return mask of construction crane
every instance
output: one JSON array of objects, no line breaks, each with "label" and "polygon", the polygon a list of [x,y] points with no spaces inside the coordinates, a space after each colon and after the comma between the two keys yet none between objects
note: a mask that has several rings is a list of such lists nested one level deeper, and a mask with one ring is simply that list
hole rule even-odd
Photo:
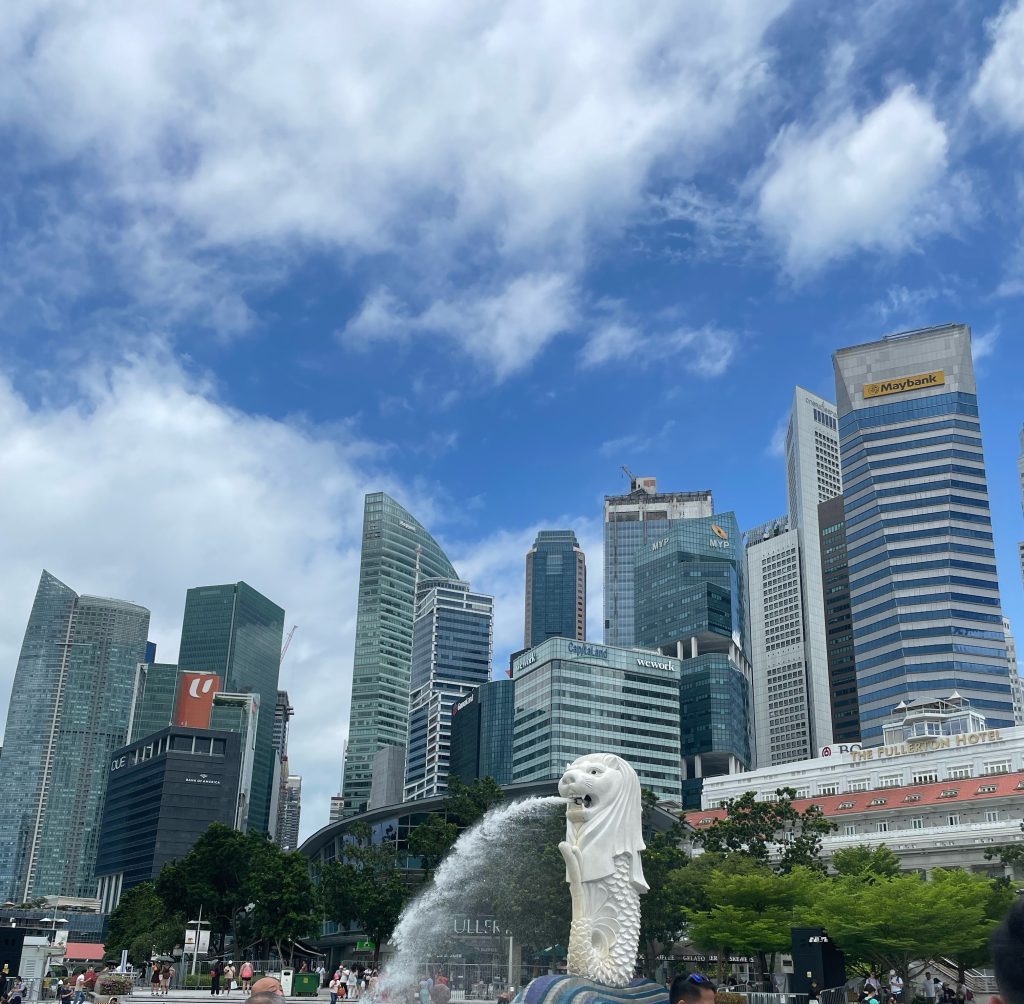
[{"label": "construction crane", "polygon": [[635,484],[637,478],[635,474],[625,465],[621,465],[621,469],[625,472],[631,483],[631,485]]},{"label": "construction crane", "polygon": [[286,638],[281,651],[279,663],[283,663],[285,657],[287,653],[295,633],[297,629],[297,625],[293,625],[290,630]]}]

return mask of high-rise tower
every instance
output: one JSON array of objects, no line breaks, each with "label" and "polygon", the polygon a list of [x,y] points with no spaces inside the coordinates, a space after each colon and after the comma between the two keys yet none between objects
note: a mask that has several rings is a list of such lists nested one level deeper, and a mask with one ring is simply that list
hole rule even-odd
[{"label": "high-rise tower", "polygon": [[550,637],[563,637],[583,641],[586,636],[586,566],[584,554],[572,530],[540,531],[526,559],[525,622],[524,647],[529,648]]},{"label": "high-rise tower", "polygon": [[370,796],[373,755],[384,745],[404,745],[408,728],[410,669],[416,584],[419,578],[439,577],[458,579],[456,571],[436,541],[410,513],[384,493],[371,493],[365,497],[362,545],[348,741],[344,765],[343,792],[346,816],[363,811]]},{"label": "high-rise tower", "polygon": [[804,655],[810,747],[814,749],[832,742],[832,715],[822,582],[818,504],[842,494],[843,485],[841,472],[837,412],[834,404],[799,386],[795,390],[785,443],[790,524],[798,535],[801,576]]},{"label": "high-rise tower", "polygon": [[471,591],[468,582],[449,579],[420,579],[417,591],[412,650],[408,737],[406,747],[404,797],[408,800],[433,796],[446,791],[451,747],[451,709],[454,702],[488,681],[493,645],[493,597]]},{"label": "high-rise tower", "polygon": [[35,597],[15,675],[7,721],[0,778],[0,898],[19,902],[50,895],[82,897],[96,894],[95,867],[103,797],[111,754],[125,742],[137,663],[145,659],[150,613],[141,606],[113,599],[79,595],[44,570]]},{"label": "high-rise tower", "polygon": [[960,324],[950,324],[891,336],[836,352],[833,358],[836,375],[852,614],[862,742],[880,743],[883,723],[897,703],[945,698],[954,690],[985,716],[991,728],[1014,724],[969,328]]},{"label": "high-rise tower", "polygon": [[180,672],[206,671],[218,674],[222,679],[225,692],[256,694],[260,697],[248,825],[249,829],[268,832],[274,784],[275,751],[273,745],[274,720],[284,623],[284,610],[243,581],[231,584],[195,587],[187,591],[178,664]]},{"label": "high-rise tower", "polygon": [[664,537],[671,527],[682,520],[712,516],[713,500],[711,491],[658,493],[655,478],[631,476],[630,492],[625,495],[604,497],[604,642],[609,645],[627,647],[637,644],[634,626],[634,584],[636,556],[645,545]]}]

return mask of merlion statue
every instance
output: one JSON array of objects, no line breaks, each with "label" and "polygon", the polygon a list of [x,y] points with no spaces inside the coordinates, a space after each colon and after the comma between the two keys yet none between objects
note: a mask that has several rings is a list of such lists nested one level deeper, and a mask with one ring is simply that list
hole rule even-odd
[{"label": "merlion statue", "polygon": [[558,845],[565,860],[572,901],[572,917],[567,960],[568,973],[619,989],[628,986],[633,978],[640,931],[640,895],[649,889],[644,877],[639,852],[645,849],[641,831],[642,814],[640,785],[632,766],[614,754],[597,753],[580,757],[568,766],[559,783],[559,794],[567,800],[566,839]]}]

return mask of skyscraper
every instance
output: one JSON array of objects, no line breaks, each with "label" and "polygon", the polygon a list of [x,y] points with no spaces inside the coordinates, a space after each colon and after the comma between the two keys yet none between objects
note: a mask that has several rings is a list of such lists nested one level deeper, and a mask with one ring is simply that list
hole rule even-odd
[{"label": "skyscraper", "polygon": [[842,495],[818,504],[819,546],[822,579],[821,584],[824,603],[827,660],[830,686],[833,742],[840,744],[859,743],[860,728],[850,595],[848,551],[846,546],[844,505]]},{"label": "skyscraper", "polygon": [[791,527],[787,515],[747,531],[745,553],[748,596],[748,621],[750,662],[752,671],[756,758],[758,768],[805,759],[813,756],[810,721],[803,609],[804,605],[798,531]]},{"label": "skyscraper", "polygon": [[19,902],[47,895],[93,896],[96,888],[94,873],[103,797],[111,754],[125,742],[136,667],[145,657],[150,613],[145,608],[118,600],[79,595],[44,570],[37,589],[15,675],[7,721],[0,785],[0,898]]},{"label": "skyscraper", "polygon": [[458,775],[467,785],[480,778],[490,777],[502,785],[513,783],[512,755],[515,701],[514,680],[509,677],[489,681],[452,705],[450,775]]},{"label": "skyscraper", "polygon": [[301,810],[302,777],[298,775],[288,775],[281,787],[282,796],[278,811],[277,828],[275,842],[284,850],[293,851],[298,848]]},{"label": "skyscraper", "polygon": [[1015,640],[1008,618],[1003,617],[1003,626],[1007,649],[1007,659],[1010,679],[1014,721],[1016,726],[1024,725],[1024,682],[1019,673]]},{"label": "skyscraper", "polygon": [[630,492],[625,495],[604,497],[604,642],[612,646],[630,647],[637,644],[634,628],[634,583],[636,554],[647,544],[664,536],[672,526],[681,520],[711,516],[714,510],[711,491],[658,493],[655,478],[631,476]]},{"label": "skyscraper", "polygon": [[432,796],[446,791],[450,756],[451,708],[456,699],[466,695],[488,681],[493,647],[493,597],[471,591],[468,583],[458,579],[421,579],[418,585],[412,647],[408,737],[406,745],[404,798],[408,800]]},{"label": "skyscraper", "polygon": [[943,698],[955,691],[986,716],[990,727],[1013,726],[1013,714],[969,329],[962,324],[950,324],[891,336],[836,352],[833,359],[836,374],[853,628],[862,742],[881,742],[883,723],[897,703]]},{"label": "skyscraper", "polygon": [[586,640],[586,570],[585,557],[573,530],[540,531],[526,559],[525,621],[524,646],[529,648],[550,637],[561,637]]},{"label": "skyscraper", "polygon": [[289,782],[289,769],[288,746],[289,723],[294,714],[294,709],[290,704],[289,694],[285,691],[278,690],[274,710],[273,743],[275,756],[274,769],[274,786],[270,814],[270,830],[274,835],[275,842],[282,846],[282,827],[288,825],[284,821],[282,813],[289,797],[287,786]]},{"label": "skyscraper", "polygon": [[819,537],[818,504],[842,494],[843,484],[841,472],[837,412],[834,404],[798,385],[795,390],[785,443],[790,524],[798,536],[801,574],[803,634],[810,748],[814,749],[832,742],[832,718]]},{"label": "skyscraper", "polygon": [[273,746],[274,712],[276,703],[284,620],[284,610],[243,581],[231,584],[197,587],[187,590],[178,665],[181,672],[205,671],[218,674],[222,679],[225,692],[257,694],[260,698],[248,828],[268,833],[274,778],[275,752]]},{"label": "skyscraper", "polygon": [[684,765],[683,798],[686,805],[699,805],[700,778],[748,769],[753,764],[750,713],[751,668],[745,653],[744,558],[739,529],[732,511],[710,517],[679,520],[659,539],[650,541],[636,555],[635,622],[638,645],[681,660],[680,675],[681,758]]},{"label": "skyscraper", "polygon": [[384,745],[404,745],[408,729],[410,671],[416,580],[431,577],[457,578],[457,573],[439,545],[410,513],[384,493],[372,493],[365,496],[362,546],[347,753],[344,761],[343,792],[346,816],[363,811],[369,798],[374,753]]}]

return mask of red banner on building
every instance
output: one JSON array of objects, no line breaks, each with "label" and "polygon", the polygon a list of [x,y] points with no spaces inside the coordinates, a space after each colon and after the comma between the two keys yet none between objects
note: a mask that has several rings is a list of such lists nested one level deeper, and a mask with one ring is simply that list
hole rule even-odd
[{"label": "red banner on building", "polygon": [[195,728],[209,728],[214,697],[221,689],[221,678],[214,673],[183,673],[180,680],[173,725]]}]

